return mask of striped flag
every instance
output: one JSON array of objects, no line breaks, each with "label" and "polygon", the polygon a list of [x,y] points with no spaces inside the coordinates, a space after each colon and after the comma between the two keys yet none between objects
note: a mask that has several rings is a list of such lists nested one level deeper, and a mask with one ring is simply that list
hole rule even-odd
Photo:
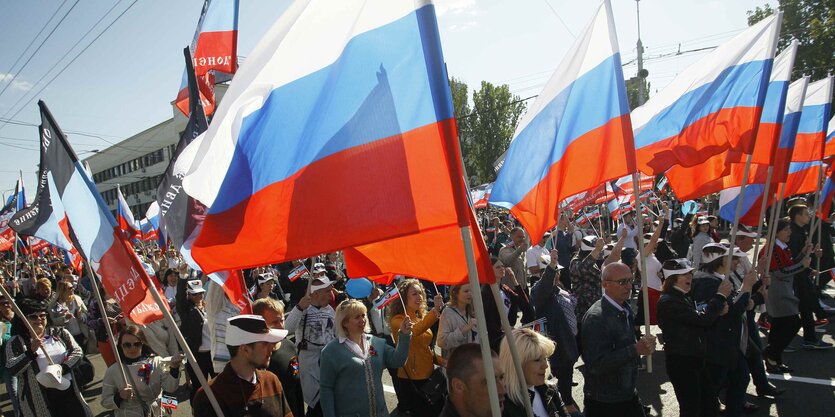
[{"label": "striped flag", "polygon": [[382,295],[381,297],[374,301],[374,307],[379,310],[383,309],[386,306],[392,302],[400,298],[400,294],[397,285],[395,284]]}]

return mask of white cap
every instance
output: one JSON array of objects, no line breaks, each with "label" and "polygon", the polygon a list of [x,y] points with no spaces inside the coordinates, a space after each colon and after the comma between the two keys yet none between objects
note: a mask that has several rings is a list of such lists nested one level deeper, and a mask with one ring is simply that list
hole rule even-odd
[{"label": "white cap", "polygon": [[737,235],[740,236],[753,238],[757,238],[758,234],[754,231],[753,231],[746,226],[744,225],[739,225],[737,232]]},{"label": "white cap", "polygon": [[689,260],[681,258],[683,259],[675,259],[676,263],[675,268],[667,269],[669,268],[663,268],[662,271],[664,278],[667,279],[674,275],[679,275],[688,273],[694,270]]},{"label": "white cap", "polygon": [[318,273],[322,273],[326,272],[326,269],[324,263],[315,263],[313,266],[312,273],[316,274]]},{"label": "white cap", "polygon": [[596,243],[599,238],[595,236],[585,236],[581,241],[580,250],[583,251],[592,251],[595,249]]},{"label": "white cap", "polygon": [[38,383],[47,388],[57,389],[63,391],[69,388],[71,384],[69,380],[62,375],[62,368],[60,364],[51,364],[53,365],[48,365],[35,376]]},{"label": "white cap", "polygon": [[270,329],[261,315],[239,315],[227,319],[227,324],[225,336],[225,344],[231,346],[238,346],[258,342],[262,342],[277,343],[283,340],[289,332],[282,329]]},{"label": "white cap", "polygon": [[205,293],[205,289],[203,287],[202,282],[198,279],[196,280],[192,280],[188,281],[188,285],[187,292],[188,295],[193,295],[198,294]]},{"label": "white cap", "polygon": [[258,275],[258,280],[257,280],[259,285],[271,281],[275,281],[275,276],[273,273],[269,272],[265,272]]},{"label": "white cap", "polygon": [[699,216],[697,220],[697,225],[709,224],[710,222],[706,217],[702,216]]},{"label": "white cap", "polygon": [[323,276],[313,280],[311,284],[310,291],[312,293],[320,289],[326,288],[331,286],[334,282],[330,280],[327,276]]}]

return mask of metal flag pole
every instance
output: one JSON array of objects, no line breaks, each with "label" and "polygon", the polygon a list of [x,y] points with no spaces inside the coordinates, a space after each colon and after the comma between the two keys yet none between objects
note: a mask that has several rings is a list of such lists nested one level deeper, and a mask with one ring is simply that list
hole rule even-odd
[{"label": "metal flag pole", "polygon": [[117,341],[110,325],[106,310],[104,301],[99,289],[99,280],[93,271],[89,263],[85,261],[97,302],[98,302],[101,318],[104,327],[111,342],[111,346],[125,384],[125,386],[130,386],[129,381],[116,345]]},{"label": "metal flag pole", "polygon": [[[641,289],[643,297],[644,329],[645,335],[651,335],[650,318],[649,313],[650,311],[648,289],[646,256],[644,252],[643,227],[643,216],[640,195],[633,192],[634,197],[635,195],[636,225],[639,233],[638,240],[638,249],[640,260]],[[639,182],[640,172],[636,171],[633,175],[633,190],[639,190]],[[647,363],[647,372],[652,374],[652,354],[646,355]]]},{"label": "metal flag pole", "polygon": [[[742,181],[735,211],[734,220],[729,238],[729,246],[731,249],[729,250],[724,262],[726,267],[726,273],[729,277],[731,272],[731,265],[733,254],[733,249],[738,229],[739,221],[741,214],[745,192],[747,186],[750,169],[752,162],[753,152],[747,155],[746,163],[744,168]],[[754,137],[756,137],[756,130],[754,133]]]},{"label": "metal flag pole", "polygon": [[[752,269],[756,269],[758,262],[758,253],[760,245],[762,230],[767,206],[768,192],[769,194],[773,171],[773,165],[769,165],[767,171],[767,175],[760,212],[758,223],[757,232],[753,253],[753,264]],[[771,224],[769,221],[769,227]]]}]

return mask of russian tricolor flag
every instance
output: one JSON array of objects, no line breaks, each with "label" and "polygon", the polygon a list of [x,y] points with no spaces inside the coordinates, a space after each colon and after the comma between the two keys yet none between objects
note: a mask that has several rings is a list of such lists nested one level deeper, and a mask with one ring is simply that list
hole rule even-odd
[{"label": "russian tricolor flag", "polygon": [[827,124],[831,114],[831,102],[833,91],[833,76],[829,76],[821,80],[809,84],[806,91],[806,95],[803,105],[791,160],[797,162],[818,161],[822,159],[826,137]]},{"label": "russian tricolor flag", "polygon": [[634,162],[634,151],[628,105],[616,32],[610,2],[606,0],[602,2],[591,22],[577,39],[535,102],[519,124],[493,188],[489,203],[509,209],[522,224],[531,236],[542,236],[544,232],[557,223],[557,206],[563,199],[635,171]]},{"label": "russian tricolor flag", "polygon": [[773,63],[782,15],[778,12],[749,28],[682,72],[662,91],[654,96],[644,105],[634,110],[632,116],[638,168],[648,174],[658,175],[675,165],[694,166],[712,156],[730,149],[750,150],[763,108]]},{"label": "russian tricolor flag", "polygon": [[117,184],[117,222],[120,228],[125,234],[128,239],[140,237],[139,229],[140,229],[123,195],[119,186]]},{"label": "russian tricolor flag", "polygon": [[[766,182],[768,168],[772,163],[779,138],[783,121],[787,95],[798,43],[794,40],[784,51],[775,58],[770,80],[751,159],[752,163],[747,184]],[[675,165],[665,173],[677,197],[683,200],[690,200],[728,188],[741,185],[747,154],[738,151],[731,150],[711,156],[703,162],[691,167]],[[735,167],[736,163],[742,163],[740,168]]]},{"label": "russian tricolor flag", "polygon": [[780,138],[774,155],[773,183],[785,182],[789,170],[789,166],[793,158],[793,150],[795,146],[796,139],[807,90],[809,83],[809,77],[805,76],[791,83],[788,90],[786,104]]},{"label": "russian tricolor flag", "polygon": [[466,192],[463,185],[452,104],[433,5],[427,2],[381,0],[321,1],[295,1],[254,49],[233,80],[208,130],[183,151],[177,164],[189,164],[183,183],[187,193],[210,207],[201,231],[192,248],[192,256],[205,272],[249,267],[318,255],[322,253],[451,227],[456,234],[463,261],[460,227],[467,224]]},{"label": "russian tricolor flag", "polygon": [[824,153],[825,157],[829,157],[835,155],[835,114],[829,121],[827,132]]}]

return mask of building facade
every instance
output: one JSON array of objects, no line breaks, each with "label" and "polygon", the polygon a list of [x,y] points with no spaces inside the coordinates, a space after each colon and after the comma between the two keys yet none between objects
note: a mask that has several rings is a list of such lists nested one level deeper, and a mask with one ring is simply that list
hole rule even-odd
[{"label": "building facade", "polygon": [[[115,215],[117,204],[117,185],[120,189],[136,220],[142,219],[151,203],[156,200],[157,190],[176,148],[187,121],[184,115],[172,104],[173,117],[92,155],[83,161],[89,165],[93,180],[107,205]],[[215,90],[218,102],[225,92],[227,85],[217,84]]]}]

